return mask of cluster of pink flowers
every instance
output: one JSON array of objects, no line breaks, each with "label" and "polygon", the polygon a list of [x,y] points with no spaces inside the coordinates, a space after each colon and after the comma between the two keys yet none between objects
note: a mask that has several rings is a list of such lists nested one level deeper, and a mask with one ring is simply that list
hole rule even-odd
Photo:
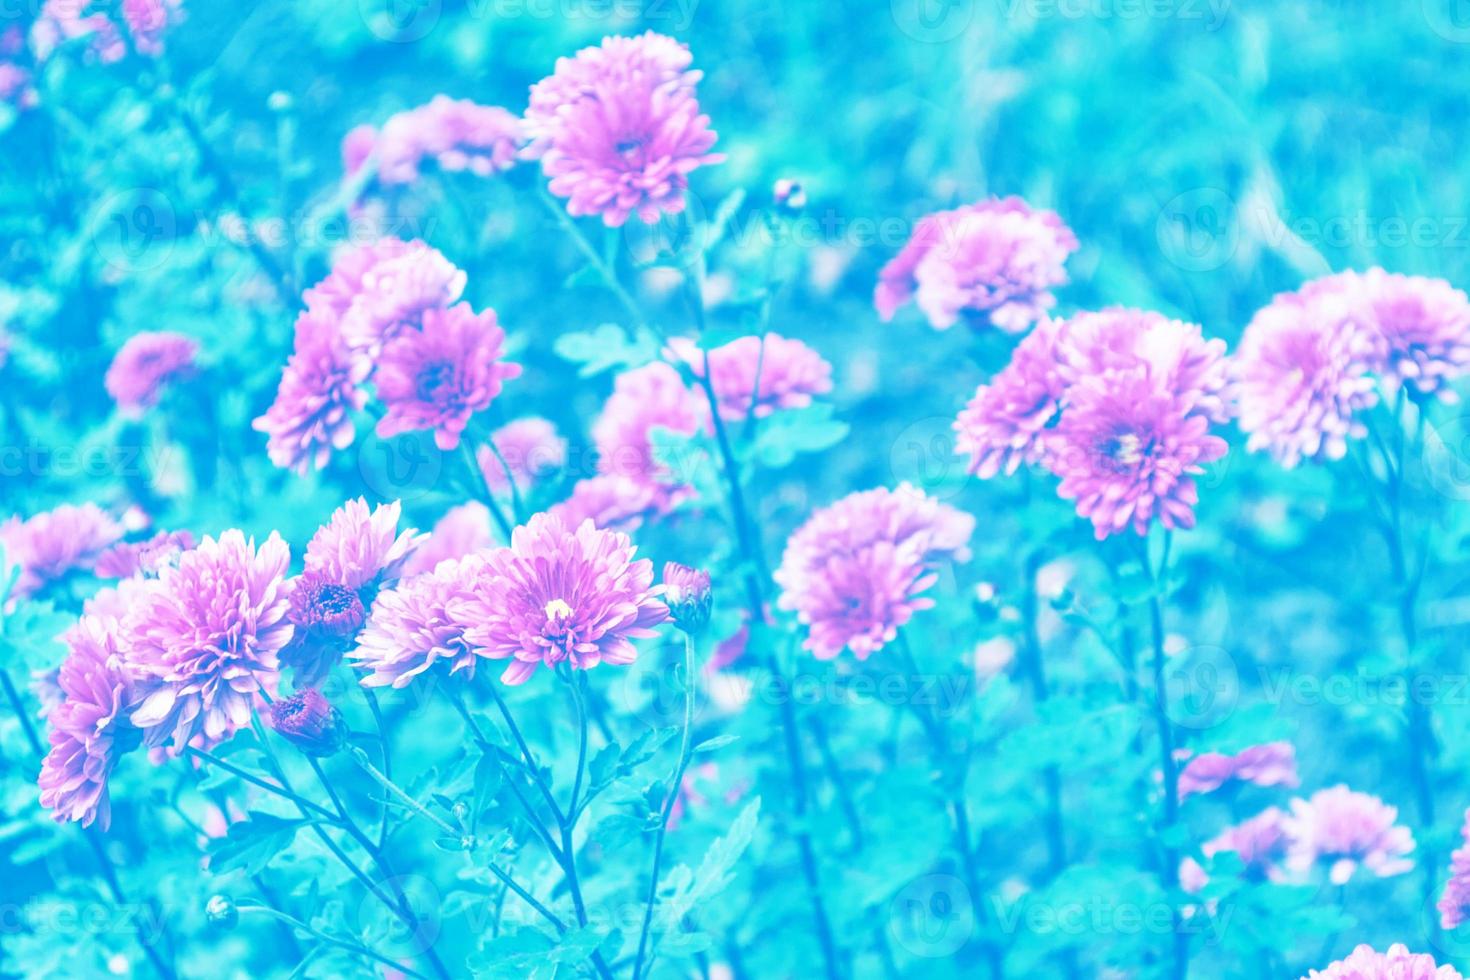
[{"label": "cluster of pink flowers", "polygon": [[1357,946],[1350,955],[1320,971],[1312,970],[1300,980],[1465,980],[1460,973],[1450,965],[1438,966],[1431,955],[1410,953],[1406,947],[1400,944],[1392,945],[1386,953],[1380,953],[1366,944]]},{"label": "cluster of pink flowers", "polygon": [[[0,102],[21,110],[33,108],[38,104],[38,96],[34,88],[25,33],[16,14],[0,12]],[[0,365],[4,357],[0,356]]]},{"label": "cluster of pink flowers", "polygon": [[607,226],[621,226],[632,213],[648,224],[683,210],[689,174],[700,166],[719,162],[723,157],[710,152],[716,140],[707,116],[701,114],[695,91],[701,73],[690,68],[692,57],[686,47],[671,38],[650,32],[636,37],[612,37],[557,62],[555,72],[532,87],[525,122],[530,141],[528,155],[539,159],[552,193],[568,199],[567,208],[571,215],[600,215]]},{"label": "cluster of pink flowers", "polygon": [[669,609],[659,598],[650,560],[635,558],[636,550],[625,534],[596,528],[590,521],[573,528],[554,515],[540,513],[515,531],[509,546],[444,561],[430,572],[415,576],[378,595],[356,649],[348,655],[355,666],[369,672],[364,685],[403,687],[442,661],[454,672],[473,674],[478,658],[511,661],[500,677],[507,684],[522,684],[542,665],[587,670],[601,663],[628,664],[637,656],[632,640],[654,636],[653,628],[669,619]]},{"label": "cluster of pink flowers", "polygon": [[1283,466],[1293,467],[1303,460],[1338,459],[1346,455],[1348,440],[1367,435],[1361,414],[1376,405],[1382,396],[1405,388],[1414,398],[1454,399],[1446,383],[1470,369],[1470,297],[1441,280],[1392,274],[1374,268],[1366,273],[1344,272],[1310,282],[1294,292],[1281,294],[1252,318],[1232,359],[1241,428],[1248,434],[1248,449],[1269,451]]},{"label": "cluster of pink flowers", "polygon": [[[1227,829],[1201,846],[1201,852],[1207,860],[1224,853],[1236,855],[1244,866],[1242,873],[1248,879],[1281,882],[1286,880],[1283,864],[1289,846],[1284,811],[1276,807],[1269,807],[1257,815]],[[1185,858],[1181,863],[1179,875],[1181,887],[1191,893],[1199,893],[1209,881],[1206,870],[1192,858]]]},{"label": "cluster of pink flowers", "polygon": [[983,478],[1014,471],[1021,462],[1038,463],[1060,478],[1059,495],[1076,501],[1077,513],[1092,520],[1098,540],[1130,528],[1143,535],[1155,519],[1167,527],[1193,527],[1197,492],[1194,477],[1205,464],[1224,456],[1228,446],[1210,427],[1229,418],[1227,369],[1223,341],[1204,339],[1199,327],[1147,312],[1116,308],[1043,323],[1019,344],[1010,363],[987,384],[980,386],[955,423],[957,453],[970,456],[969,470]]},{"label": "cluster of pink flowers", "polygon": [[115,356],[104,378],[105,388],[125,415],[136,417],[155,405],[170,382],[187,376],[194,368],[199,345],[193,339],[176,333],[159,331],[138,333],[129,338]]},{"label": "cluster of pink flowers", "polygon": [[[829,393],[832,389],[831,366],[820,354],[800,341],[769,332],[763,336],[745,336],[707,351],[708,367],[721,418],[735,423],[751,417],[764,418],[779,409],[795,409],[810,406],[813,396]],[[674,338],[669,345],[673,359],[686,365],[696,378],[704,378],[706,354],[695,341],[687,338]]]},{"label": "cluster of pink flowers", "polygon": [[675,368],[663,362],[654,362],[620,374],[591,431],[597,455],[598,486],[581,490],[585,497],[594,497],[603,502],[627,499],[630,505],[649,495],[640,492],[629,494],[625,484],[612,482],[622,477],[651,492],[653,510],[666,512],[694,493],[687,481],[656,458],[653,437],[656,428],[685,436],[707,431],[709,420],[708,403],[688,387]]},{"label": "cluster of pink flowers", "polygon": [[891,320],[898,308],[913,299],[935,329],[948,329],[963,316],[1014,333],[1023,332],[1055,305],[1052,289],[1068,282],[1064,264],[1079,242],[1054,211],[1034,210],[1018,197],[988,200],[929,215],[918,222],[908,243],[881,271],[873,302],[883,320]]},{"label": "cluster of pink flowers", "polygon": [[1249,747],[1233,755],[1208,751],[1192,757],[1179,773],[1177,792],[1181,801],[1192,795],[1212,792],[1233,781],[1249,783],[1264,787],[1280,786],[1294,789],[1299,783],[1294,746],[1290,742],[1278,741]]},{"label": "cluster of pink flowers", "polygon": [[123,538],[126,529],[116,520],[94,503],[79,505],[64,504],[25,520],[15,515],[0,524],[0,549],[4,550],[0,569],[9,568],[19,570],[10,594],[11,599],[28,597],[73,571],[91,571],[107,550]]},{"label": "cluster of pink flowers", "polygon": [[484,177],[505,171],[516,163],[522,138],[522,120],[506,109],[439,95],[423,106],[395,114],[379,129],[367,124],[349,131],[342,144],[343,165],[349,182],[370,159],[375,167],[373,179],[382,188],[416,183],[425,162],[431,161],[444,171],[466,171]]},{"label": "cluster of pink flowers", "polygon": [[294,351],[284,371],[275,402],[253,425],[269,435],[268,450],[273,463],[300,471],[325,465],[333,450],[346,448],[355,439],[355,416],[367,403],[366,383],[371,382],[385,410],[376,427],[383,438],[406,431],[433,430],[436,445],[445,450],[455,449],[471,417],[489,406],[507,380],[519,376],[521,367],[501,360],[505,336],[492,309],[478,314],[466,303],[456,302],[465,287],[465,274],[424,243],[387,239],[355,249],[340,258],[327,278],[304,294],[307,306],[296,322]]},{"label": "cluster of pink flowers", "polygon": [[87,39],[87,53],[105,63],[117,62],[126,56],[130,47],[139,54],[155,58],[163,53],[162,38],[168,27],[182,19],[182,0],[122,0],[120,5],[121,23],[106,13],[95,9],[92,0],[45,0],[30,36],[31,48],[38,63],[47,60],[61,44],[75,40]]},{"label": "cluster of pink flowers", "polygon": [[852,494],[815,513],[790,538],[775,578],[782,591],[778,605],[794,612],[809,631],[804,646],[820,659],[833,659],[848,648],[861,660],[892,642],[914,613],[935,604],[922,594],[937,581],[936,566],[945,560],[966,561],[975,518],[933,499],[906,483],[893,490],[882,488]]}]

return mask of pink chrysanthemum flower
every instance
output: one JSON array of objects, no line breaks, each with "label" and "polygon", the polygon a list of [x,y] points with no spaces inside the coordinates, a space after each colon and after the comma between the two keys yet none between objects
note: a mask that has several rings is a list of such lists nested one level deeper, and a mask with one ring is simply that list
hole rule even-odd
[{"label": "pink chrysanthemum flower", "polygon": [[572,530],[556,516],[540,513],[514,532],[510,547],[497,549],[485,557],[487,575],[465,613],[473,624],[464,634],[481,657],[512,660],[500,677],[507,684],[523,684],[541,664],[554,668],[565,661],[571,669],[590,669],[601,663],[622,665],[634,662],[638,653],[631,640],[656,636],[653,628],[669,619],[669,608],[657,598],[652,561],[635,558],[636,549],[625,534],[597,529],[589,520]]},{"label": "pink chrysanthemum flower", "polygon": [[163,331],[138,333],[129,338],[115,356],[105,376],[105,387],[121,411],[134,417],[156,405],[166,385],[192,371],[198,350],[198,342],[181,334]]},{"label": "pink chrysanthemum flower", "polygon": [[426,538],[415,548],[403,570],[403,578],[430,572],[444,560],[459,558],[493,547],[496,543],[492,533],[491,518],[488,508],[480,501],[470,501],[451,508],[437,521]]},{"label": "pink chrysanthemum flower", "polygon": [[820,659],[833,659],[846,647],[862,660],[892,641],[914,613],[935,604],[922,594],[938,579],[933,568],[940,559],[968,560],[968,542],[974,528],[974,518],[927,496],[905,483],[895,490],[881,488],[852,494],[815,513],[791,536],[775,578],[781,587],[780,608],[795,611],[810,632],[804,646]]},{"label": "pink chrysanthemum flower", "polygon": [[104,551],[124,536],[124,527],[93,503],[80,505],[64,504],[23,521],[16,516],[0,524],[0,546],[3,550],[5,565],[20,569],[10,597],[26,597],[73,571],[92,569]]},{"label": "pink chrysanthemum flower", "polygon": [[491,309],[477,315],[466,302],[447,309],[433,309],[424,311],[421,331],[407,331],[386,344],[374,376],[377,395],[388,410],[377,426],[377,433],[384,438],[406,431],[433,430],[436,446],[446,451],[455,449],[473,413],[486,409],[500,392],[504,381],[520,376],[521,366],[500,360],[505,336]]},{"label": "pink chrysanthemum flower", "polygon": [[1042,434],[1057,415],[1065,386],[1057,367],[1055,344],[1061,321],[1044,320],[1015,346],[1010,363],[992,378],[990,383],[979,387],[954,424],[957,453],[970,456],[968,471],[987,480],[1001,472],[1012,475],[1022,463],[1034,464],[1041,461],[1044,445]]},{"label": "pink chrysanthemum flower", "polygon": [[1193,794],[1209,793],[1232,781],[1246,782],[1265,787],[1276,786],[1295,788],[1299,783],[1294,746],[1290,742],[1278,741],[1249,747],[1234,755],[1212,752],[1202,753],[1189,759],[1179,774],[1177,795],[1182,800]]},{"label": "pink chrysanthemum flower", "polygon": [[1208,417],[1189,414],[1188,406],[1143,373],[1091,379],[1071,387],[1067,394],[1068,404],[1055,428],[1046,435],[1045,463],[1060,479],[1058,495],[1076,501],[1077,514],[1092,521],[1098,541],[1131,527],[1143,536],[1155,518],[1168,528],[1194,526],[1193,507],[1199,500],[1193,475],[1202,471],[1202,465],[1223,457],[1228,447],[1224,440],[1209,433]]},{"label": "pink chrysanthemum flower", "polygon": [[378,133],[368,126],[351,130],[342,147],[349,177],[375,152],[377,159],[376,180],[383,185],[405,185],[417,182],[423,162],[430,159],[445,171],[469,171],[483,177],[507,170],[517,162],[522,134],[522,120],[506,109],[438,95],[426,104],[390,117]]},{"label": "pink chrysanthemum flower", "polygon": [[182,19],[182,0],[122,0],[122,17],[133,39],[133,47],[141,54],[156,58],[163,53],[162,38],[167,28]]},{"label": "pink chrysanthemum flower", "polygon": [[295,349],[283,373],[275,400],[266,413],[253,421],[253,428],[268,435],[267,451],[274,465],[303,473],[309,468],[323,468],[333,451],[347,448],[355,438],[354,415],[366,405],[367,395],[361,386],[373,367],[370,361],[353,353],[344,342],[330,313],[308,310],[299,315],[295,327]]},{"label": "pink chrysanthemum flower", "polygon": [[238,530],[228,530],[217,539],[206,536],[198,547],[181,556],[177,567],[164,567],[158,580],[150,582],[123,619],[121,647],[126,669],[138,684],[139,701],[131,715],[132,723],[145,730],[145,743],[156,748],[172,738],[171,754],[177,754],[199,736],[209,745],[220,743],[248,724],[260,691],[273,692],[278,679],[278,653],[291,638],[293,628],[287,617],[289,598],[284,576],[289,562],[289,548],[275,533],[258,548]]},{"label": "pink chrysanthemum flower", "polygon": [[511,477],[517,488],[524,493],[540,480],[564,467],[567,460],[568,444],[549,420],[538,417],[528,417],[508,423],[490,434],[494,449],[488,444],[477,449],[477,459],[485,482],[494,493],[509,493]]},{"label": "pink chrysanthemum flower", "polygon": [[[1201,846],[1201,852],[1208,859],[1225,852],[1236,855],[1244,865],[1241,874],[1247,880],[1281,882],[1286,879],[1282,865],[1288,846],[1285,825],[1286,814],[1278,808],[1270,807],[1255,816],[1227,829]],[[1181,863],[1180,876],[1182,889],[1197,894],[1210,880],[1204,868],[1191,858],[1185,858]]]},{"label": "pink chrysanthemum flower", "polygon": [[305,551],[304,564],[305,572],[321,574],[349,589],[356,590],[392,582],[398,578],[418,539],[417,532],[412,528],[398,531],[401,509],[399,501],[378,505],[370,511],[364,498],[347,501],[335,511],[329,521],[314,534]]},{"label": "pink chrysanthemum flower", "polygon": [[1378,397],[1371,371],[1384,360],[1384,342],[1371,323],[1371,314],[1354,277],[1332,276],[1309,283],[1296,292],[1278,295],[1268,306],[1257,312],[1246,328],[1233,358],[1240,428],[1248,434],[1249,451],[1268,450],[1283,467],[1294,467],[1304,459],[1340,459],[1346,454],[1347,440],[1367,434],[1356,414],[1377,404]]},{"label": "pink chrysanthemum flower", "polygon": [[650,32],[635,38],[609,37],[598,47],[584,49],[571,59],[559,59],[555,73],[532,87],[526,119],[531,155],[540,159],[552,193],[567,198],[571,215],[600,215],[607,226],[621,226],[633,212],[646,224],[657,221],[661,213],[681,213],[690,171],[724,158],[709,152],[716,140],[707,116],[701,114],[694,90],[699,73],[688,71],[689,53],[673,40]]},{"label": "pink chrysanthemum flower", "polygon": [[280,662],[292,668],[298,688],[320,683],[354,643],[379,588],[389,586],[400,577],[418,539],[413,528],[398,532],[399,502],[379,506],[370,513],[364,499],[358,498],[343,505],[309,542],[304,559],[304,573],[291,583],[289,620],[295,628],[291,642],[280,653]]},{"label": "pink chrysanthemum flower", "polygon": [[119,758],[140,743],[139,734],[126,716],[133,697],[132,684],[121,668],[114,644],[115,622],[86,616],[64,637],[70,651],[57,672],[57,681],[65,698],[48,714],[50,749],[43,762],[39,778],[41,805],[51,810],[57,822],[76,821],[89,826],[96,818],[105,831],[111,821],[107,781]]},{"label": "pink chrysanthemum flower", "polygon": [[[763,336],[742,337],[707,352],[712,381],[722,420],[741,421],[751,416],[766,417],[778,409],[802,408],[810,405],[813,397],[832,391],[831,365],[805,343],[768,332]],[[674,338],[669,344],[671,355],[686,364],[696,377],[704,377],[705,353],[695,341],[687,338]]]},{"label": "pink chrysanthemum flower", "polygon": [[1464,980],[1461,974],[1450,965],[1438,966],[1430,954],[1413,954],[1402,944],[1392,945],[1386,953],[1379,953],[1364,943],[1358,946],[1347,958],[1332,964],[1322,971],[1312,970],[1300,980]]},{"label": "pink chrysanthemum flower", "polygon": [[116,544],[100,555],[96,563],[95,572],[100,578],[125,579],[135,575],[154,575],[163,566],[175,563],[178,556],[196,546],[192,532],[185,531],[160,531],[147,540]]},{"label": "pink chrysanthemum flower", "polygon": [[641,526],[645,520],[652,519],[665,512],[669,499],[668,490],[646,480],[619,474],[602,474],[576,483],[569,497],[548,509],[547,513],[556,515],[569,527],[579,526],[585,520],[591,520],[598,528],[631,532]]},{"label": "pink chrysanthemum flower", "polygon": [[1383,363],[1377,368],[1391,387],[1404,383],[1419,395],[1436,395],[1447,401],[1456,400],[1445,384],[1464,375],[1470,368],[1470,297],[1444,280],[1388,273],[1375,267],[1359,277],[1358,284],[1371,315],[1371,323],[1383,342]]},{"label": "pink chrysanthemum flower", "polygon": [[1308,800],[1296,799],[1291,802],[1292,814],[1284,821],[1291,844],[1287,865],[1296,871],[1306,871],[1318,863],[1327,867],[1332,884],[1345,884],[1360,865],[1378,877],[1388,877],[1412,870],[1413,862],[1408,856],[1414,850],[1415,842],[1409,829],[1395,823],[1399,811],[1375,796],[1350,790],[1346,785],[1340,785],[1314,793]]},{"label": "pink chrysanthemum flower", "polygon": [[675,369],[664,362],[655,362],[620,374],[592,430],[599,473],[625,476],[666,489],[665,509],[691,493],[691,488],[681,484],[677,476],[655,460],[651,437],[652,430],[656,427],[680,434],[691,435],[706,430],[709,418],[708,404],[686,386]]},{"label": "pink chrysanthemum flower", "polygon": [[1461,832],[1462,845],[1453,851],[1450,860],[1449,877],[1437,906],[1442,928],[1448,930],[1455,929],[1465,921],[1470,907],[1470,810],[1467,810]]},{"label": "pink chrysanthemum flower", "polygon": [[935,329],[948,329],[965,314],[979,314],[1001,330],[1019,334],[1040,318],[1056,303],[1050,289],[1068,282],[1064,264],[1079,242],[1054,211],[1034,210],[1018,197],[991,200],[929,215],[918,222],[908,244],[882,270],[873,302],[883,320],[890,320],[898,308],[913,298]]},{"label": "pink chrysanthemum flower", "polygon": [[426,311],[448,307],[460,299],[466,283],[466,273],[452,264],[442,253],[419,240],[407,241],[389,238],[347,250],[335,259],[330,274],[303,294],[308,309],[325,315],[336,324],[347,345],[354,351],[375,357],[385,342],[412,328],[419,327]]},{"label": "pink chrysanthemum flower", "polygon": [[367,626],[359,633],[357,646],[347,657],[354,667],[369,672],[360,682],[367,687],[391,686],[400,689],[442,661],[451,674],[464,670],[472,677],[477,659],[473,646],[466,638],[466,631],[474,619],[470,611],[477,592],[484,591],[485,559],[478,554],[444,561],[431,572],[401,580],[395,588],[380,592],[373,604]]}]

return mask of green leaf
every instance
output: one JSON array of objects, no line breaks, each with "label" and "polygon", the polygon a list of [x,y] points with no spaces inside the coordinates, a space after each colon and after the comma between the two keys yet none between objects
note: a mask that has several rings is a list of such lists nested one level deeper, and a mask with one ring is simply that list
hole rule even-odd
[{"label": "green leaf", "polygon": [[674,892],[662,907],[660,917],[665,931],[672,931],[692,909],[723,891],[734,878],[734,869],[753,839],[758,822],[761,799],[756,797],[742,809],[726,834],[711,844],[697,870],[691,873],[687,866],[679,865],[670,875],[669,881],[675,884]]},{"label": "green leaf", "polygon": [[590,377],[609,370],[638,367],[648,363],[658,356],[659,346],[657,337],[647,327],[640,327],[632,337],[620,324],[604,323],[593,330],[567,333],[558,337],[553,344],[554,351],[562,358],[579,365],[578,371],[579,377]]},{"label": "green leaf", "polygon": [[760,465],[773,469],[788,466],[802,453],[818,452],[832,447],[847,437],[851,427],[846,423],[832,418],[834,407],[827,403],[818,403],[804,409],[777,412],[760,424],[754,444],[749,451],[752,458]]},{"label": "green leaf", "polygon": [[739,740],[740,736],[732,734],[726,734],[703,741],[696,745],[693,749],[694,753],[712,752],[722,747],[733,743]]},{"label": "green leaf", "polygon": [[225,837],[217,841],[211,849],[210,869],[215,875],[239,868],[251,876],[260,873],[273,858],[291,846],[297,832],[309,822],[299,819],[290,819],[259,812],[250,814],[248,819],[233,825]]}]

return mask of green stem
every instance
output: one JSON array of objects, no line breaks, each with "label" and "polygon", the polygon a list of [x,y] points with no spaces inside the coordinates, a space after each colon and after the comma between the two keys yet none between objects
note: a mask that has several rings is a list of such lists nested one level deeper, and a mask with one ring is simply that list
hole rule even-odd
[{"label": "green stem", "polygon": [[240,914],[259,914],[269,917],[307,934],[321,942],[346,950],[363,957],[386,965],[393,969],[418,980],[430,980],[425,975],[406,966],[399,961],[378,952],[364,945],[337,938],[321,932],[308,924],[288,914],[269,906],[243,904],[236,907]]},{"label": "green stem", "polygon": [[652,919],[657,900],[657,891],[667,827],[680,794],[683,778],[692,756],[692,735],[694,722],[696,678],[694,640],[686,631],[684,635],[685,701],[684,721],[680,750],[675,768],[665,790],[665,798],[656,832],[654,852],[645,908],[633,970],[633,980],[641,980]]}]

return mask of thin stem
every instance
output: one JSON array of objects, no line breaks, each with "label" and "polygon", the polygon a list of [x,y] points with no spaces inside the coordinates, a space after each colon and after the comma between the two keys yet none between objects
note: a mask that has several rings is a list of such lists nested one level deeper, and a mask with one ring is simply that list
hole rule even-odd
[{"label": "thin stem", "polygon": [[[372,688],[362,688],[377,730],[381,753],[383,772],[388,779],[392,780],[392,762],[390,745],[380,705]],[[386,798],[382,802],[380,826],[376,844],[380,850],[386,845],[389,824],[390,808]]]},{"label": "thin stem", "polygon": [[537,195],[561,227],[566,231],[588,262],[599,274],[605,285],[615,296],[637,325],[649,325],[638,303],[620,282],[615,272],[587,239],[571,216],[567,214],[561,202],[543,188]]},{"label": "thin stem", "polygon": [[657,891],[667,827],[680,794],[683,778],[692,756],[696,679],[694,639],[687,631],[684,635],[684,669],[685,701],[684,722],[678,759],[665,792],[665,798],[656,832],[653,860],[644,913],[633,971],[633,980],[641,980],[653,913],[657,900]]},{"label": "thin stem", "polygon": [[[1166,661],[1163,600],[1160,593],[1161,581],[1167,573],[1172,535],[1166,531],[1159,570],[1153,571],[1148,553],[1147,539],[1143,539],[1143,563],[1153,585],[1149,600],[1150,622],[1153,645],[1154,714],[1159,733],[1160,758],[1163,775],[1163,818],[1160,834],[1163,840],[1162,853],[1161,881],[1166,891],[1172,893],[1178,886],[1179,855],[1167,841],[1178,821],[1178,766],[1175,757],[1175,742],[1173,725],[1170,719],[1166,673]],[[1171,909],[1173,944],[1173,977],[1177,980],[1186,980],[1189,967],[1189,935],[1183,930],[1178,907]]]},{"label": "thin stem", "polygon": [[364,751],[355,747],[351,752],[352,758],[361,769],[375,780],[390,794],[412,812],[427,819],[445,834],[456,837],[462,836],[462,832],[430,811],[389,779],[371,763]]},{"label": "thin stem", "polygon": [[[1034,552],[1024,564],[1023,598],[1024,650],[1023,668],[1030,682],[1034,700],[1039,706],[1048,700],[1049,693],[1038,626],[1039,604],[1036,581],[1042,562],[1041,552]],[[1046,800],[1045,831],[1048,853],[1048,880],[1053,879],[1065,869],[1067,863],[1061,801],[1061,778],[1058,766],[1048,765],[1042,772]]]},{"label": "thin stem", "polygon": [[207,751],[190,746],[185,749],[187,754],[201,761],[222,769],[249,783],[290,801],[299,808],[312,813],[333,823],[337,823],[337,817],[333,812],[280,785],[275,784],[246,770],[215,756]]},{"label": "thin stem", "polygon": [[517,524],[524,523],[527,516],[525,512],[523,502],[515,476],[509,464],[491,437],[487,435],[484,441],[500,464],[510,489],[512,504],[512,514]]},{"label": "thin stem", "polygon": [[506,543],[511,541],[513,528],[496,500],[472,449],[467,441],[461,441],[462,454],[470,471],[470,478],[479,496],[504,536]]},{"label": "thin stem", "polygon": [[319,941],[354,953],[365,958],[387,965],[394,970],[419,980],[429,980],[429,978],[396,960],[378,952],[364,945],[343,940],[321,932],[308,924],[290,915],[272,907],[252,904],[245,904],[236,906],[238,912],[243,915],[248,913],[265,915],[311,936]]}]

